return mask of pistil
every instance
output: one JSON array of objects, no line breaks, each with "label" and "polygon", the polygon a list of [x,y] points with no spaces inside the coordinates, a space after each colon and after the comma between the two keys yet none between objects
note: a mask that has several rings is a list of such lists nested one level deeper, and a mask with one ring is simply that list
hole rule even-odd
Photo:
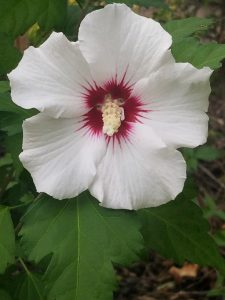
[{"label": "pistil", "polygon": [[121,106],[123,103],[123,99],[113,99],[111,95],[105,95],[105,100],[102,106],[101,111],[102,109],[103,128],[103,133],[109,136],[113,136],[114,133],[117,133],[121,125],[121,123],[125,118],[124,114],[124,110]]}]

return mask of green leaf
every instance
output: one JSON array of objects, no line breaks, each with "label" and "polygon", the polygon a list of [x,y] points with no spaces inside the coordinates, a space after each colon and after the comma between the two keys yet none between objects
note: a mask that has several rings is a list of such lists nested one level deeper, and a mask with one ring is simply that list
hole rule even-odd
[{"label": "green leaf", "polygon": [[19,0],[21,1],[13,0],[0,0],[0,11],[1,27],[0,32],[11,33],[11,36],[16,37],[21,34],[25,32],[30,26],[36,22],[37,16],[39,16],[43,13],[45,9],[48,4],[48,1],[38,0],[31,0],[33,1],[25,0]]},{"label": "green leaf", "polygon": [[182,193],[177,196],[177,200],[178,198],[181,202],[183,199],[188,200],[193,200],[197,197],[198,193],[197,185],[196,184],[195,180],[190,176],[186,179]]},{"label": "green leaf", "polygon": [[23,274],[20,279],[16,289],[15,292],[15,298],[18,300],[43,300],[45,299],[43,295],[44,293],[44,286],[43,282],[42,282],[39,274],[37,274],[30,272],[25,264],[22,259],[19,259],[22,265],[25,270],[26,274]]},{"label": "green leaf", "polygon": [[[195,172],[197,170],[198,166],[198,160],[195,155],[195,151],[194,149],[184,148],[182,149],[182,153],[184,157],[187,164],[187,171],[190,172]],[[191,199],[190,197],[189,199]]]},{"label": "green leaf", "polygon": [[189,62],[197,68],[201,68],[207,66],[213,69],[218,69],[221,65],[221,60],[225,58],[225,45],[221,44],[213,43],[201,44],[194,38],[186,38],[179,42],[172,44],[172,53],[175,58],[177,62]]},{"label": "green leaf", "polygon": [[213,22],[211,19],[206,19],[194,17],[184,19],[180,20],[173,20],[168,22],[164,25],[164,29],[168,31],[172,36],[173,38],[173,42],[176,42],[197,32],[205,31]]},{"label": "green leaf", "polygon": [[58,201],[44,195],[28,212],[23,219],[24,224],[20,233],[22,236],[22,246],[29,259],[38,262],[48,255],[52,254],[51,260],[45,274],[45,280],[47,281],[48,299],[58,299],[62,300],[72,299],[81,300],[85,299],[98,300],[105,300],[112,299],[112,291],[115,285],[115,277],[112,262],[124,265],[136,261],[142,249],[142,238],[139,232],[140,225],[136,217],[136,213],[126,211],[105,209],[100,207],[95,199],[90,196],[86,191],[75,199]]},{"label": "green leaf", "polygon": [[22,132],[22,124],[24,119],[21,115],[13,113],[4,112],[0,111],[0,130],[7,132],[8,136],[11,136]]},{"label": "green leaf", "polygon": [[10,165],[12,164],[12,159],[10,154],[8,153],[6,154],[2,157],[0,159],[0,167]]},{"label": "green leaf", "polygon": [[9,112],[19,114],[24,118],[28,118],[28,117],[32,116],[31,110],[24,109],[16,105],[11,99],[11,97],[9,93],[7,92],[3,93],[0,93],[0,111]]},{"label": "green leaf", "polygon": [[172,49],[172,53],[175,58],[177,62],[188,62],[198,68],[203,68],[201,67],[207,66],[213,69],[218,69],[221,65],[221,61],[225,56],[225,45],[221,44],[213,43],[202,44],[195,38],[191,37],[194,33],[198,33],[207,29],[213,22],[211,19],[204,19],[193,17],[180,20],[175,20],[165,23],[164,27],[172,36],[173,40]]},{"label": "green leaf", "polygon": [[7,81],[0,81],[0,93],[2,93],[6,92],[10,90],[9,82]]},{"label": "green leaf", "polygon": [[196,158],[201,160],[208,161],[212,161],[216,160],[220,158],[224,155],[224,151],[219,149],[214,148],[216,147],[208,146],[205,145],[196,149],[195,154]]},{"label": "green leaf", "polygon": [[14,263],[15,253],[15,240],[13,224],[11,218],[10,213],[7,207],[1,206],[0,207],[0,259],[0,273],[3,273],[8,265]]},{"label": "green leaf", "polygon": [[210,219],[208,218],[215,217],[216,217],[224,221],[225,221],[225,212],[217,207],[217,206],[215,201],[216,200],[209,196],[206,196],[204,199],[204,208],[203,210],[205,218]]},{"label": "green leaf", "polygon": [[32,116],[36,114],[36,110],[32,109],[28,110],[22,108],[18,106],[12,101],[9,92],[4,92],[6,93],[0,93],[0,129],[7,132],[9,136],[10,135],[13,135],[21,132],[22,130],[22,124],[23,120]]},{"label": "green leaf", "polygon": [[202,213],[199,207],[191,201],[183,200],[179,199],[162,206],[155,208],[141,210],[139,213],[141,217],[145,219],[145,225],[143,229],[144,238],[149,248],[153,249],[160,254],[168,258],[173,259],[180,264],[187,260],[204,266],[210,266],[214,267],[225,274],[225,261],[221,256],[215,243],[208,233],[208,222],[202,217]]},{"label": "green leaf", "polygon": [[[6,34],[0,32],[0,75],[6,74],[7,73],[11,70],[16,67],[18,63],[22,56],[22,55],[14,46],[14,39],[10,36]],[[1,21],[1,17],[0,19]]]},{"label": "green leaf", "polygon": [[191,172],[193,172],[197,171],[198,167],[198,161],[195,157],[191,157],[187,162],[187,170]]},{"label": "green leaf", "polygon": [[0,168],[0,179],[1,177],[0,184],[0,199],[1,201],[4,195],[5,197],[5,193],[9,185],[9,180],[11,179],[12,175],[12,170],[11,166],[6,165],[1,167]]},{"label": "green leaf", "polygon": [[36,110],[25,110],[17,106],[10,100],[6,100],[4,104],[1,98],[1,93],[0,95],[0,130],[7,132],[8,136],[11,136],[22,132],[22,124],[24,120],[36,114]]},{"label": "green leaf", "polygon": [[80,21],[81,17],[81,10],[79,6],[77,5],[72,5],[67,7],[67,17],[63,27],[62,32],[66,35],[68,39],[73,41],[77,40],[77,34]]},{"label": "green leaf", "polygon": [[17,177],[22,172],[23,168],[22,164],[19,159],[19,155],[22,151],[22,133],[19,133],[12,136],[6,138],[5,144],[7,152],[9,152],[11,155],[13,162],[14,167],[16,171]]},{"label": "green leaf", "polygon": [[48,7],[44,12],[40,18],[38,19],[38,23],[43,30],[48,31],[55,27],[56,30],[60,30],[66,19],[67,13],[67,0],[48,0]]},{"label": "green leaf", "polygon": [[224,230],[219,230],[214,234],[214,238],[218,246],[223,247],[225,247],[225,230],[223,229]]},{"label": "green leaf", "polygon": [[204,145],[194,149],[184,148],[183,147],[182,152],[187,163],[187,170],[191,172],[196,171],[198,167],[199,163],[200,160],[207,161],[213,161],[220,158],[224,156],[225,153],[224,150],[219,149],[215,149],[217,148],[210,146]]},{"label": "green leaf", "polygon": [[9,72],[16,67],[22,55],[14,46],[14,42],[15,38],[24,33],[34,24],[39,21],[44,30],[59,29],[63,25],[66,14],[67,7],[66,0],[6,0],[0,0],[0,18],[1,22],[0,31],[0,74],[5,74]]},{"label": "green leaf", "polygon": [[62,16],[64,17],[66,13],[66,0],[19,0],[21,1],[15,0],[0,0],[0,15],[1,25],[0,32],[10,33],[11,36],[16,37],[21,34],[22,34],[30,27],[37,22],[38,18],[42,17],[47,23],[47,28],[51,29],[58,26],[63,21]]},{"label": "green leaf", "polygon": [[[85,3],[85,0],[76,0],[77,3],[80,8],[83,8]],[[76,5],[72,5],[70,6],[74,6]]]},{"label": "green leaf", "polygon": [[11,300],[12,299],[10,295],[5,291],[1,289],[0,290],[0,299],[3,300]]}]

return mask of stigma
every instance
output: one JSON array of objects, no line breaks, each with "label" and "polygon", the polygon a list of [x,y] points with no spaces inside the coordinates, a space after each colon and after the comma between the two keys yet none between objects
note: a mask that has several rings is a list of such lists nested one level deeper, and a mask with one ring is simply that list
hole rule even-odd
[{"label": "stigma", "polygon": [[122,98],[117,99],[113,99],[111,95],[109,94],[105,96],[105,99],[103,104],[101,108],[102,113],[103,125],[103,133],[111,137],[113,134],[117,133],[120,127],[123,120],[125,119],[124,110],[121,106],[124,102]]}]

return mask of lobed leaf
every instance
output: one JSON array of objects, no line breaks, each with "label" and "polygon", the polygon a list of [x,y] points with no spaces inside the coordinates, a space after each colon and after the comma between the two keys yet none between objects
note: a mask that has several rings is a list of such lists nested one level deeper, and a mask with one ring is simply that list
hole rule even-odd
[{"label": "lobed leaf", "polygon": [[126,265],[137,260],[142,248],[142,238],[139,232],[140,225],[136,217],[136,213],[126,211],[105,209],[100,207],[95,199],[85,192],[76,198],[62,201],[57,201],[47,196],[43,196],[24,217],[24,224],[20,233],[22,236],[22,246],[27,254],[29,259],[38,262],[48,255],[53,254],[44,277],[47,282],[48,299],[66,299],[80,299],[103,300],[112,299],[112,291],[115,286],[115,277],[112,262],[119,264]]},{"label": "lobed leaf", "polygon": [[206,66],[212,69],[218,69],[221,65],[221,60],[225,58],[225,44],[210,43],[204,44],[199,43],[196,39],[192,38],[187,38],[179,42],[173,44],[172,48],[172,52],[177,62],[189,62],[197,68],[201,68]]},{"label": "lobed leaf", "polygon": [[222,273],[225,274],[225,262],[212,238],[208,233],[209,228],[207,221],[203,218],[202,213],[199,207],[191,201],[179,199],[159,207],[141,210],[139,213],[140,217],[145,220],[145,225],[143,228],[143,233],[146,243],[150,249],[154,250],[165,257],[172,259],[181,264],[187,260],[204,266],[211,266],[217,269]]},{"label": "lobed leaf", "polygon": [[225,45],[223,44],[212,43],[202,44],[195,38],[190,36],[199,32],[204,31],[214,22],[210,19],[204,19],[193,17],[180,20],[173,20],[166,23],[164,27],[172,36],[173,40],[172,49],[172,53],[177,62],[188,62],[198,68],[206,67],[210,67],[212,69],[218,69],[221,65],[221,60],[225,58]]},{"label": "lobed leaf", "polygon": [[205,31],[214,22],[210,19],[193,17],[189,17],[191,18],[187,18],[179,20],[173,20],[168,22],[164,25],[164,29],[169,32],[172,36],[173,38],[173,42],[176,42],[187,37],[188,37],[197,32]]}]

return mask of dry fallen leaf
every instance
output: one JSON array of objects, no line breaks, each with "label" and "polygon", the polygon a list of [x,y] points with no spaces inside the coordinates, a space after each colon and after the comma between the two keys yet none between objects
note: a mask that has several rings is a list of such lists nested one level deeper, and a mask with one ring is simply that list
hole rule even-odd
[{"label": "dry fallen leaf", "polygon": [[177,280],[181,280],[184,277],[190,277],[195,278],[197,275],[199,267],[197,264],[191,264],[188,263],[183,265],[183,267],[179,268],[173,266],[169,269],[169,273]]}]

